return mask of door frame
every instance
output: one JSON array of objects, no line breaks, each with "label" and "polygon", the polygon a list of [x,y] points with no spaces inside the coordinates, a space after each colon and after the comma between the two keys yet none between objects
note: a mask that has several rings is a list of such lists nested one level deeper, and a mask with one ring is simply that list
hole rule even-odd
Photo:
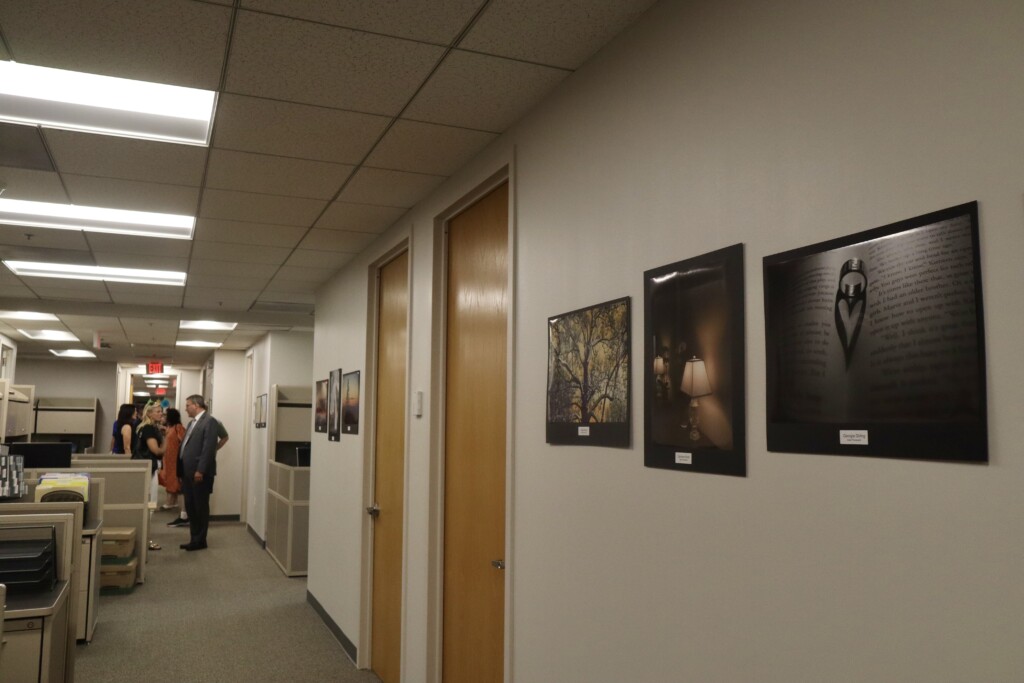
[{"label": "door frame", "polygon": [[[363,431],[363,510],[373,504],[375,494],[376,454],[375,450],[377,425],[376,404],[376,388],[378,368],[378,336],[380,293],[380,272],[385,266],[404,252],[408,252],[408,280],[409,302],[406,322],[407,326],[405,395],[406,401],[405,424],[406,434],[403,457],[403,509],[401,603],[401,670],[405,671],[407,601],[408,597],[408,578],[409,452],[410,414],[409,405],[412,352],[412,300],[413,250],[411,241],[407,236],[368,266],[366,346],[366,373],[360,391],[361,417]],[[372,669],[371,655],[372,645],[373,555],[373,519],[364,512],[362,525],[361,552],[360,630],[356,661],[357,669]]]},{"label": "door frame", "polygon": [[432,328],[434,335],[431,357],[431,381],[430,404],[431,422],[429,514],[428,590],[427,611],[428,624],[427,663],[427,683],[442,683],[444,551],[444,501],[445,463],[447,312],[448,277],[448,234],[450,221],[502,184],[508,183],[508,254],[506,364],[505,513],[504,627],[503,681],[512,681],[512,650],[514,641],[512,627],[512,578],[515,567],[513,549],[514,541],[512,512],[515,503],[513,469],[515,423],[514,418],[515,375],[516,259],[516,210],[514,174],[514,148],[512,160],[436,216],[434,222],[434,255]]}]

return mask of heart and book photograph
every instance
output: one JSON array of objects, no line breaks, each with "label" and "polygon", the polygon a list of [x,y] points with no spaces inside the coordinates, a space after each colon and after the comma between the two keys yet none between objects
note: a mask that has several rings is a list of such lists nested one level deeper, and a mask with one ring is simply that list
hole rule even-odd
[{"label": "heart and book photograph", "polygon": [[865,455],[919,459],[987,461],[987,418],[980,261],[978,243],[978,206],[976,201],[827,242],[764,258],[764,284],[766,321],[768,445],[770,451]]}]

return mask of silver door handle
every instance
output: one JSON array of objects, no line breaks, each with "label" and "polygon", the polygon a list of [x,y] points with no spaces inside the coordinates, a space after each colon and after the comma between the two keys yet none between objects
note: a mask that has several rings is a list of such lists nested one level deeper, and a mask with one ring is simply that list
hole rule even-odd
[{"label": "silver door handle", "polygon": [[375,502],[374,504],[366,508],[366,513],[375,519],[380,516],[380,509]]},{"label": "silver door handle", "polygon": [[492,560],[491,565],[495,568],[501,570],[505,570],[505,564],[503,560],[497,559],[499,560]]}]

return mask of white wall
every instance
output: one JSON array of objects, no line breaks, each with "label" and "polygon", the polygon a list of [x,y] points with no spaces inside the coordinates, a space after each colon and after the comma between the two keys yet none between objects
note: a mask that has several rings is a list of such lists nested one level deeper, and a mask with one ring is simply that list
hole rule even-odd
[{"label": "white wall", "polygon": [[[1014,681],[1024,669],[1024,554],[1020,551],[1024,530],[1024,461],[1016,455],[1023,437],[1024,367],[1017,348],[1024,332],[1016,294],[1024,288],[1024,200],[1024,87],[1024,2],[953,0],[860,3],[732,0],[716,3],[663,2],[564,84],[545,104],[406,217],[318,293],[313,371],[321,379],[334,367],[365,367],[367,267],[406,236],[412,240],[411,388],[430,394],[434,217],[501,166],[513,161],[512,199],[515,218],[514,441],[510,552],[511,679],[518,683],[559,681],[708,682]],[[973,200],[980,201],[991,461],[987,466],[766,452],[762,257]],[[543,442],[547,316],[628,294],[634,302],[634,364],[642,357],[642,271],[739,242],[746,243],[748,477],[734,478],[643,468],[642,400],[634,401],[632,449],[551,447]],[[334,444],[314,435],[309,590],[359,648],[363,512],[362,436]],[[430,415],[409,420],[403,681],[427,681]]]},{"label": "white wall", "polygon": [[[214,354],[213,382],[210,409],[212,415],[222,422],[229,435],[229,442],[217,452],[217,474],[211,504],[211,515],[240,515],[242,507],[241,488],[243,465],[242,431],[244,427],[244,417],[247,412],[244,402],[244,382],[240,381],[244,371],[244,351],[216,350]],[[182,405],[189,394],[184,394],[180,397]]]},{"label": "white wall", "polygon": [[95,452],[109,452],[112,428],[120,404],[117,400],[117,364],[113,363],[85,360],[48,360],[22,359],[18,364],[18,384],[35,385],[35,398],[98,398],[97,421],[94,438]]},{"label": "white wall", "polygon": [[[312,333],[296,331],[292,332],[272,332],[248,349],[253,358],[253,398],[269,393],[271,385],[312,385]],[[246,512],[247,523],[260,538],[265,538],[267,461],[273,450],[268,442],[270,430],[253,428],[252,406],[248,405],[245,409],[242,429],[250,429],[248,477],[248,496]],[[244,372],[239,372],[240,382],[237,390],[244,393]]]}]

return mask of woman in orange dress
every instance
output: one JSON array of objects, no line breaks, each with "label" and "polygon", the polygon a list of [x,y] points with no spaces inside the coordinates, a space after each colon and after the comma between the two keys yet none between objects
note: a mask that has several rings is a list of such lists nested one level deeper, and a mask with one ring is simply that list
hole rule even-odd
[{"label": "woman in orange dress", "polygon": [[165,449],[163,454],[162,467],[159,471],[159,484],[164,487],[167,493],[167,501],[160,509],[174,509],[178,507],[178,498],[180,491],[180,482],[178,476],[178,464],[180,447],[186,432],[185,428],[181,423],[180,413],[177,409],[169,408],[166,413],[165,421],[166,425],[165,442]]}]

